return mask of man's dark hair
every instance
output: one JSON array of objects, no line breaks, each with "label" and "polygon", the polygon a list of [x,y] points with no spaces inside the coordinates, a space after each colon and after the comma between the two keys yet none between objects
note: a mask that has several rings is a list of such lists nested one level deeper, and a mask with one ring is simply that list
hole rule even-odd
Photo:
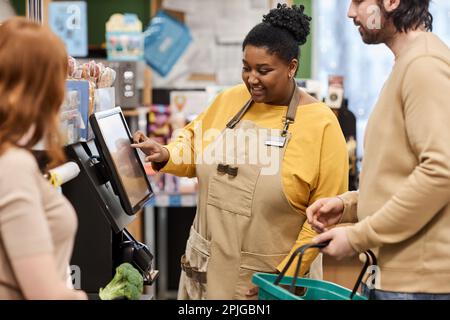
[{"label": "man's dark hair", "polygon": [[248,44],[257,47],[265,47],[270,54],[275,54],[284,61],[288,63],[299,57],[299,46],[305,44],[310,31],[310,24],[311,18],[304,13],[305,9],[303,5],[289,7],[285,4],[278,4],[276,9],[272,9],[268,14],[263,16],[262,22],[254,27],[247,35],[243,43],[243,51]]},{"label": "man's dark hair", "polygon": [[384,11],[383,0],[378,0],[380,6],[388,19],[391,19],[398,32],[406,32],[411,30],[415,30],[421,27],[425,27],[427,31],[432,31],[433,17],[429,10],[430,0],[401,0],[398,8],[392,12],[388,13]]}]

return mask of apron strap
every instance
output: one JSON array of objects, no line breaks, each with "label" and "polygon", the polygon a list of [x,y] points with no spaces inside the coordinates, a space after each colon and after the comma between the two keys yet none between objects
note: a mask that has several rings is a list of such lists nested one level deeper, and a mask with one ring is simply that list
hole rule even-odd
[{"label": "apron strap", "polygon": [[294,80],[295,88],[289,105],[286,116],[284,120],[283,127],[282,136],[286,138],[290,124],[294,123],[295,121],[297,111],[299,103],[300,103],[300,89],[299,89]]},{"label": "apron strap", "polygon": [[245,114],[249,109],[253,103],[253,101],[251,98],[244,106],[231,120],[227,125],[227,128],[232,129],[236,128],[235,127],[240,121]]},{"label": "apron strap", "polygon": [[[283,130],[283,136],[286,136],[290,124],[294,123],[297,111],[298,106],[300,102],[300,91],[294,79],[294,91],[287,111],[286,116],[283,122],[284,127]],[[230,121],[227,125],[227,128],[234,129],[236,125],[240,122],[243,117],[253,104],[253,100],[251,98],[243,107]]]},{"label": "apron strap", "polygon": [[295,122],[296,115],[299,103],[300,103],[300,89],[296,86],[287,112],[286,119],[290,121],[291,123]]}]

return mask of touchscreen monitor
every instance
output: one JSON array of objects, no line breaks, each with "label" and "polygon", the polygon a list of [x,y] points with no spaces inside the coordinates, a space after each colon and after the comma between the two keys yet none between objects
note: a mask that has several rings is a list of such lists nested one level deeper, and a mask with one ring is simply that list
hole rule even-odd
[{"label": "touchscreen monitor", "polygon": [[152,189],[137,151],[131,147],[132,138],[123,114],[120,108],[115,108],[110,110],[95,113],[90,117],[90,121],[101,156],[108,169],[109,177],[126,213],[132,215],[139,211],[153,195]]}]

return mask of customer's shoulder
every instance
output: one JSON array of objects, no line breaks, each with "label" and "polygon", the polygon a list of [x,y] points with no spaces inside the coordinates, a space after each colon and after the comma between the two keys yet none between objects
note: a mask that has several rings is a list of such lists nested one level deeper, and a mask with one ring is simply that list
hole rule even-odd
[{"label": "customer's shoulder", "polygon": [[447,60],[447,62],[450,62],[450,49],[446,43],[436,35],[432,33],[428,33],[424,36],[426,45],[424,51],[424,53],[429,55],[432,56],[438,56],[443,58]]},{"label": "customer's shoulder", "polygon": [[416,63],[434,63],[445,64],[450,66],[450,49],[439,37],[432,33],[425,33],[418,38],[405,54],[400,59],[399,63],[407,68]]},{"label": "customer's shoulder", "polygon": [[10,147],[0,155],[0,166],[1,170],[5,173],[12,172],[16,169],[19,170],[25,170],[23,169],[33,170],[37,169],[37,164],[35,159],[32,154],[28,151],[24,149],[16,147]]},{"label": "customer's shoulder", "polygon": [[[27,150],[15,147],[10,147],[0,155],[0,199],[6,195],[17,194],[23,195],[24,190],[28,190],[32,186],[36,186],[37,179],[40,175],[38,165],[33,155]],[[4,200],[8,198],[3,198]]]}]

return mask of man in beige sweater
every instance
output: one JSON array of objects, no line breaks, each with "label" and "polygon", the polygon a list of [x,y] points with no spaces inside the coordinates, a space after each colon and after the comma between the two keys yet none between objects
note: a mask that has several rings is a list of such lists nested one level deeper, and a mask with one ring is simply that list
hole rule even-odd
[{"label": "man in beige sweater", "polygon": [[[320,199],[307,209],[308,221],[320,234],[314,241],[319,242],[332,241],[323,252],[340,259],[371,249],[377,254],[379,268],[373,286],[365,287],[365,293],[372,299],[450,299],[450,66],[450,49],[440,39],[430,32],[432,28],[432,15],[428,12],[430,0],[364,0],[351,2],[348,14],[359,28],[363,41],[368,44],[385,43],[395,55],[395,64],[371,116],[366,129],[364,157],[359,192],[349,192],[335,198]],[[360,221],[350,227],[329,228],[335,224]],[[378,5],[380,16],[378,20],[372,16],[374,5]]]}]

